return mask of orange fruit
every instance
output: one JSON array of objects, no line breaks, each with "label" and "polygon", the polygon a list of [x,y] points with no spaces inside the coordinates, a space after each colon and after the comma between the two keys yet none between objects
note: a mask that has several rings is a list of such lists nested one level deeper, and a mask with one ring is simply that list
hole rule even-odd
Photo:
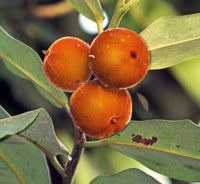
[{"label": "orange fruit", "polygon": [[73,91],[79,86],[90,78],[91,74],[90,73],[88,60],[89,50],[89,45],[83,41],[77,38],[71,37],[63,37],[52,44],[47,51],[43,51],[44,55],[45,54],[43,66],[43,70],[46,77],[52,85],[62,90],[70,92]]},{"label": "orange fruit", "polygon": [[113,28],[107,30],[103,32],[94,39],[91,45],[89,57],[90,59],[89,65],[91,70],[94,75],[102,84],[107,85],[118,88],[126,88],[131,87],[137,84],[144,78],[147,73],[149,64],[149,54],[148,49],[146,45],[140,36],[136,33],[130,30],[123,28]]},{"label": "orange fruit", "polygon": [[131,97],[129,93],[126,89],[118,89],[101,85],[98,81],[94,80],[86,83],[80,86],[72,95],[70,101],[70,106],[71,116],[73,121],[75,125],[87,135],[91,137],[98,138],[103,138],[108,137],[117,133],[123,130],[127,125],[131,117],[132,111],[132,102]]}]

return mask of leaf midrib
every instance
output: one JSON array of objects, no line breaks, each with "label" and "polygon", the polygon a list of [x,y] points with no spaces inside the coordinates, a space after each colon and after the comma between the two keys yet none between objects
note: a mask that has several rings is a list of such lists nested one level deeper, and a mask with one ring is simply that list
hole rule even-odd
[{"label": "leaf midrib", "polygon": [[171,44],[164,44],[163,46],[151,48],[150,47],[149,51],[152,51],[165,48],[170,47],[172,46],[181,44],[186,43],[192,41],[196,41],[196,40],[200,39],[200,37],[195,37],[197,38],[183,40],[183,41],[172,42]]},{"label": "leaf midrib", "polygon": [[12,164],[8,161],[4,155],[0,153],[0,156],[12,171],[15,175],[21,184],[26,184],[26,183],[23,178],[22,178],[20,174]]},{"label": "leaf midrib", "polygon": [[0,53],[0,57],[1,57],[7,61],[17,69],[25,75],[30,79],[44,90],[48,92],[61,106],[65,107],[65,103],[62,101],[55,95],[48,90],[48,88],[47,88],[40,83],[37,79],[28,73],[24,71],[24,70],[9,59],[5,57],[5,56]]},{"label": "leaf midrib", "polygon": [[104,139],[106,140],[97,141],[93,141],[84,143],[84,145],[82,146],[89,148],[89,147],[106,146],[110,146],[114,145],[119,146],[128,146],[140,148],[144,148],[145,149],[158,151],[162,152],[176,155],[189,158],[193,159],[200,160],[200,157],[188,155],[189,154],[180,153],[173,151],[168,150],[154,147],[148,146],[141,144],[137,143],[135,144],[126,142],[118,141],[108,140]]}]

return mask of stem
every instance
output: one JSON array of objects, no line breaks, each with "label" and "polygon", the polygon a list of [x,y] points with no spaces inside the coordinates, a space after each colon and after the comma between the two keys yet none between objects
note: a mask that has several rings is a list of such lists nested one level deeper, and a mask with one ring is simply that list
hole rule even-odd
[{"label": "stem", "polygon": [[98,31],[99,35],[102,31],[103,33],[103,20],[98,14],[98,12],[97,14],[91,5],[89,1],[88,3],[88,0],[84,0],[84,1],[87,5],[88,7],[91,11],[96,21]]},{"label": "stem", "polygon": [[114,12],[108,28],[113,28],[118,27],[119,23],[120,22],[122,17],[123,17],[123,12],[121,10],[122,6],[123,8],[124,0],[117,0]]},{"label": "stem", "polygon": [[135,3],[139,1],[140,0],[130,0],[126,3],[125,4],[125,0],[117,0],[116,7],[109,25],[109,28],[113,28],[118,27],[119,24],[122,18],[126,13]]},{"label": "stem", "polygon": [[99,34],[103,32],[103,22],[101,20],[97,20],[96,18],[96,22],[98,31]]},{"label": "stem", "polygon": [[66,173],[65,181],[64,179],[65,183],[66,184],[71,184],[72,182],[73,177],[77,166],[82,152],[83,152],[83,148],[84,149],[82,145],[86,140],[85,138],[85,134],[76,127],[75,128],[75,137],[73,150],[71,155],[72,159],[68,162],[66,168],[64,170],[65,175]]},{"label": "stem", "polygon": [[48,156],[46,155],[49,160],[54,167],[57,171],[62,177],[62,178],[66,178],[66,174],[63,172],[63,168],[64,169],[58,161],[56,157],[57,156],[49,155]]}]

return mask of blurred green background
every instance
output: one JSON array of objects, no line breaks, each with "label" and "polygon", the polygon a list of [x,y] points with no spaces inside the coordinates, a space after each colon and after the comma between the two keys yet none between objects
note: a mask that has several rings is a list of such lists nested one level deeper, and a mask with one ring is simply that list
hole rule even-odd
[{"label": "blurred green background", "polygon": [[[200,123],[200,57],[197,57],[169,69],[150,71],[142,83],[129,90],[133,100],[133,112],[132,119],[137,120],[151,119],[155,118],[160,119],[190,119],[196,123]],[[0,24],[9,34],[33,48],[40,56],[43,60],[42,50],[46,50],[55,40],[61,37],[68,36],[79,37],[90,44],[97,34],[90,34],[83,31],[79,22],[79,14],[72,6],[69,2],[58,0],[0,0]],[[73,125],[71,120],[65,112],[61,109],[56,108],[42,97],[30,82],[15,76],[6,69],[2,62],[0,62],[0,104],[12,115],[18,114],[41,107],[46,108],[53,120],[57,134],[66,146],[71,150],[73,143]],[[126,14],[120,23],[120,27],[126,27],[138,33],[159,17],[171,15],[184,15],[200,12],[200,0],[142,0]],[[91,179],[100,174],[112,174],[115,172],[132,167],[141,167],[147,171],[146,168],[142,167],[139,163],[109,148],[87,149],[82,158],[76,174],[75,181],[76,184],[87,184]],[[115,0],[101,0],[102,6],[110,19],[114,10]],[[61,179],[49,163],[52,179],[52,183],[57,184],[61,183]],[[187,183],[181,181],[171,180],[167,180],[166,183]],[[70,98],[70,93],[65,94]],[[64,162],[65,158],[59,158]]]}]

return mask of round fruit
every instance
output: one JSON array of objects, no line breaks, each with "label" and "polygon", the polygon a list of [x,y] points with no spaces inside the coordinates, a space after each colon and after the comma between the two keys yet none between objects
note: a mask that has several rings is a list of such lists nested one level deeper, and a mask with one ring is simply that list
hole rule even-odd
[{"label": "round fruit", "polygon": [[147,73],[149,64],[149,54],[148,49],[146,45],[140,36],[134,32],[130,30],[122,28],[113,28],[107,30],[103,32],[95,38],[91,45],[89,59],[90,57],[90,68],[95,77],[103,84],[118,88],[126,88],[131,87],[135,85],[141,81]]},{"label": "round fruit", "polygon": [[126,89],[117,89],[115,88],[102,86],[98,81],[94,80],[86,83],[80,86],[72,95],[70,101],[70,107],[72,119],[76,126],[82,130],[85,134],[91,137],[98,138],[103,138],[108,137],[115,134],[124,129],[127,125],[131,117],[132,111],[132,101],[130,95]]},{"label": "round fruit", "polygon": [[44,73],[47,78],[51,84],[60,89],[69,92],[74,90],[83,83],[89,80],[90,76],[91,76],[89,68],[88,58],[89,52],[89,45],[83,41],[77,38],[71,37],[64,37],[54,42],[47,51],[42,51],[45,55],[43,67]]}]

